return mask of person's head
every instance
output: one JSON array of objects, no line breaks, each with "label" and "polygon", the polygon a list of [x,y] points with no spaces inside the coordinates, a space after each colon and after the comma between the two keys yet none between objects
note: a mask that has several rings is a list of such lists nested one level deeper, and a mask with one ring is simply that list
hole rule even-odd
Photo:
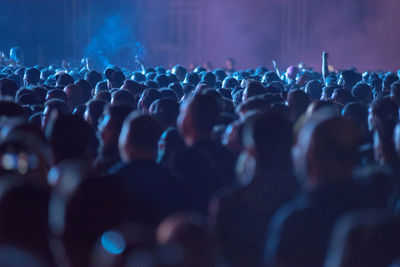
[{"label": "person's head", "polygon": [[158,163],[166,167],[169,167],[172,163],[172,159],[174,155],[175,152],[180,149],[185,147],[185,144],[182,138],[179,134],[176,128],[172,127],[168,127],[162,134],[159,141],[158,146],[157,163]]},{"label": "person's head", "polygon": [[357,151],[360,140],[360,135],[359,131],[355,125],[343,117],[335,117],[324,115],[322,110],[311,118],[302,128],[299,134],[297,143],[293,150],[294,161],[298,170],[306,176],[305,186],[312,188],[321,184],[340,183],[349,179],[357,161]]},{"label": "person's head", "polygon": [[368,132],[368,109],[360,103],[356,102],[350,102],[343,107],[342,112],[342,116],[349,120],[350,121],[354,122],[359,128],[362,133],[365,134]]},{"label": "person's head", "polygon": [[391,84],[391,92],[390,90],[391,99],[395,102],[400,106],[400,82],[395,82]]},{"label": "person's head", "polygon": [[292,125],[290,121],[275,113],[262,113],[257,115],[249,121],[251,122],[245,124],[243,132],[243,142],[247,153],[254,157],[256,163],[255,170],[257,174],[276,171],[277,173],[290,172],[292,168],[291,150],[292,146]]},{"label": "person's head", "polygon": [[218,119],[219,113],[219,107],[215,100],[208,96],[200,94],[196,94],[191,98],[187,100],[181,104],[181,110],[179,115],[177,121],[178,128],[185,141],[189,145],[193,145],[196,141],[209,138],[213,128],[216,123]]},{"label": "person's head", "polygon": [[155,100],[160,99],[162,98],[162,94],[156,89],[145,89],[141,95],[139,100],[138,103],[138,110],[144,113],[149,113],[149,110],[150,106]]},{"label": "person's head", "polygon": [[68,105],[72,108],[74,108],[83,102],[82,99],[82,92],[81,88],[76,85],[72,84],[70,84],[65,87],[63,91],[66,93],[67,97],[67,101]]},{"label": "person's head", "polygon": [[136,102],[135,98],[129,91],[125,90],[115,90],[111,95],[111,105],[126,105],[131,107],[135,107]]},{"label": "person's head", "polygon": [[225,63],[226,63],[226,67],[228,71],[230,71],[234,69],[236,62],[237,61],[233,58],[228,58]]},{"label": "person's head", "polygon": [[87,101],[91,99],[92,95],[92,89],[91,85],[88,81],[81,79],[74,84],[79,87],[81,91],[82,101],[82,103],[86,103]]},{"label": "person's head", "polygon": [[46,101],[44,105],[44,109],[41,121],[41,126],[43,130],[45,130],[49,121],[52,117],[53,116],[62,115],[66,115],[71,114],[71,110],[69,106],[66,103],[66,102],[59,99],[51,99],[47,101]]},{"label": "person's head", "polygon": [[129,91],[133,96],[135,96],[141,93],[143,89],[142,85],[137,82],[136,82],[132,80],[125,80],[124,83],[121,88],[123,90]]},{"label": "person's head", "polygon": [[169,88],[174,91],[179,101],[183,96],[184,94],[182,85],[179,83],[173,83],[168,86],[168,88]]},{"label": "person's head", "polygon": [[266,89],[264,87],[260,82],[253,80],[246,82],[246,86],[243,93],[243,102],[247,100],[247,99],[251,97],[256,96],[262,95],[266,93]]},{"label": "person's head", "polygon": [[34,68],[29,68],[25,70],[24,81],[25,85],[27,86],[31,85],[35,85],[39,83],[40,79],[40,72],[38,69]]},{"label": "person's head", "polygon": [[9,96],[13,98],[15,97],[17,90],[18,92],[18,87],[16,83],[12,80],[8,79],[4,79],[0,80],[0,94],[2,97],[5,96]]},{"label": "person's head", "polygon": [[386,98],[378,99],[374,100],[371,104],[368,113],[368,123],[370,131],[377,129],[380,125],[385,124],[392,124],[393,128],[398,119],[399,114],[398,113],[398,107],[396,103],[389,98],[387,96]]},{"label": "person's head", "polygon": [[392,83],[399,81],[399,80],[398,76],[394,73],[392,73],[390,72],[385,75],[383,79],[383,90],[386,91],[390,92],[391,86]]},{"label": "person's head", "polygon": [[198,74],[196,73],[187,73],[185,78],[184,83],[186,83],[191,84],[195,86],[200,82],[200,78]]},{"label": "person's head", "polygon": [[177,65],[173,67],[171,73],[175,75],[176,75],[176,77],[180,80],[178,81],[183,81],[185,78],[187,72],[186,68],[182,67],[184,66]]},{"label": "person's head", "polygon": [[94,93],[95,95],[100,92],[103,91],[108,91],[108,86],[106,81],[101,81],[96,84]]},{"label": "person's head", "polygon": [[362,78],[361,74],[359,74],[352,70],[343,70],[339,76],[338,83],[339,87],[340,86],[344,89],[350,91],[356,84],[362,80]]},{"label": "person's head", "polygon": [[85,79],[89,82],[92,88],[95,88],[98,82],[102,81],[102,74],[94,70],[90,70],[85,76]]},{"label": "person's head", "polygon": [[46,130],[46,134],[48,138],[54,154],[55,163],[57,163],[67,159],[82,159],[93,160],[96,152],[96,139],[94,131],[92,127],[80,117],[73,115],[60,115],[50,124],[49,124]]},{"label": "person's head", "polygon": [[288,93],[287,100],[291,115],[291,118],[294,123],[306,110],[310,102],[309,98],[305,92],[301,90],[297,89],[298,90],[293,90]]},{"label": "person's head", "polygon": [[207,83],[208,86],[213,87],[215,86],[216,82],[216,78],[215,74],[211,72],[206,72],[208,73],[204,73],[202,77],[201,81]]},{"label": "person's head", "polygon": [[160,88],[163,87],[168,87],[169,83],[169,80],[168,76],[164,74],[160,74],[155,77],[155,80],[158,84]]},{"label": "person's head", "polygon": [[223,80],[222,84],[222,88],[233,89],[239,85],[238,81],[235,78],[231,77],[227,77]]},{"label": "person's head", "polygon": [[168,127],[172,126],[176,126],[176,121],[179,114],[179,105],[176,101],[166,98],[162,98],[164,99],[159,99],[153,102],[151,105],[149,110],[150,114],[155,116],[165,128]]},{"label": "person's head", "polygon": [[351,92],[353,96],[354,97],[360,101],[360,102],[366,106],[370,103],[373,98],[372,88],[367,84],[365,83],[358,83],[353,87]]},{"label": "person's head", "polygon": [[96,100],[102,100],[108,103],[112,102],[111,101],[111,93],[107,91],[101,91],[97,93],[94,98]]},{"label": "person's head", "polygon": [[286,74],[287,78],[289,78],[291,80],[296,80],[297,76],[300,72],[299,68],[296,66],[289,66],[287,69]]},{"label": "person's head", "polygon": [[119,139],[119,148],[121,159],[125,162],[130,162],[140,160],[156,160],[158,143],[162,130],[157,121],[152,116],[138,113],[132,113],[125,119]]},{"label": "person's head", "polygon": [[64,73],[62,74],[60,74],[57,79],[56,86],[65,87],[69,85],[74,84],[74,80],[72,76],[68,74]]},{"label": "person's head", "polygon": [[311,80],[306,84],[305,91],[309,97],[310,97],[311,101],[316,100],[320,100],[322,93],[322,84],[317,80]]},{"label": "person's head", "polygon": [[126,78],[122,71],[115,70],[114,69],[108,77],[107,76],[108,82],[108,87],[109,89],[116,88],[120,88],[123,84]]},{"label": "person's head", "polygon": [[62,90],[58,89],[52,89],[48,91],[45,98],[46,101],[53,99],[59,99],[65,102],[67,102],[68,98],[66,93]]},{"label": "person's head", "polygon": [[84,116],[85,121],[86,121],[97,131],[99,120],[103,113],[104,109],[106,105],[106,102],[102,100],[90,100],[92,101],[88,102],[86,106],[87,106]]},{"label": "person's head", "polygon": [[[146,81],[146,77],[143,73],[139,72],[134,72],[131,78],[133,80],[136,82],[141,83],[139,82],[144,82]],[[155,75],[157,74],[153,72]]]},{"label": "person's head", "polygon": [[323,87],[322,91],[321,100],[330,100],[333,94],[334,90],[338,88],[338,86],[336,85],[332,85],[324,87]]},{"label": "person's head", "polygon": [[346,105],[348,103],[352,101],[352,96],[351,91],[344,89],[335,89],[332,95],[332,99],[333,101],[342,105]]},{"label": "person's head", "polygon": [[99,133],[101,149],[104,150],[118,150],[118,141],[122,126],[125,119],[133,110],[133,107],[125,106],[118,105],[116,106],[107,106],[104,111],[104,115],[102,119],[99,123]]}]

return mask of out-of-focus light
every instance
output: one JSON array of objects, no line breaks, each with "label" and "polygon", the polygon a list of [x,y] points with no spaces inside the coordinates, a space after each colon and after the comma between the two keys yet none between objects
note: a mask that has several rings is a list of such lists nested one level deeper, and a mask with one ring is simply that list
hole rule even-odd
[{"label": "out-of-focus light", "polygon": [[106,251],[112,254],[118,254],[122,253],[125,249],[125,241],[121,234],[115,231],[108,231],[103,234],[101,238],[101,244]]}]

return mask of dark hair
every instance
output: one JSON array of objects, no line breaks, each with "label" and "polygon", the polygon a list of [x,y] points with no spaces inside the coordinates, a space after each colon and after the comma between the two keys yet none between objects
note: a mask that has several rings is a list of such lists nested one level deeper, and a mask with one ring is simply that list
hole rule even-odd
[{"label": "dark hair", "polygon": [[8,96],[15,97],[16,93],[18,90],[18,86],[13,80],[7,79],[3,79],[1,80],[0,81],[0,92],[1,96]]},{"label": "dark hair", "polygon": [[35,68],[29,68],[25,70],[26,80],[28,83],[29,84],[37,84],[40,80],[40,71]]}]

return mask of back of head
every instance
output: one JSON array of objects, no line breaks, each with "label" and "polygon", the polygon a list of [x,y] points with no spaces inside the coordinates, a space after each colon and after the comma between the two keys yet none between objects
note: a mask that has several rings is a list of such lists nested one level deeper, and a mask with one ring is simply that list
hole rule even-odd
[{"label": "back of head", "polygon": [[397,81],[399,81],[399,77],[394,73],[390,72],[386,74],[383,79],[383,89],[386,91],[390,91],[391,85],[392,84]]},{"label": "back of head", "polygon": [[206,82],[210,87],[214,87],[216,83],[216,78],[215,74],[211,72],[208,72],[203,75],[201,80],[202,82]]},{"label": "back of head", "polygon": [[343,87],[343,89],[350,90],[359,82],[363,79],[362,78],[361,74],[359,74],[352,70],[343,70],[339,77],[339,82],[338,80],[339,85]]},{"label": "back of head", "polygon": [[136,101],[134,97],[129,91],[125,90],[117,90],[113,92],[111,96],[111,104],[114,105],[124,105],[128,106],[135,107]]},{"label": "back of head", "polygon": [[25,80],[29,86],[30,83],[31,84],[37,84],[40,80],[40,71],[34,68],[29,68],[25,70]]},{"label": "back of head", "polygon": [[360,133],[358,129],[353,123],[342,117],[332,117],[324,118],[323,110],[315,114],[300,131],[298,142],[295,148],[295,158],[298,167],[307,173],[309,183],[312,186],[325,183],[334,183],[344,181],[350,178],[350,176],[355,166],[357,157],[357,150],[360,143]]},{"label": "back of head", "polygon": [[179,114],[179,105],[176,101],[166,98],[162,99],[159,99],[153,102],[150,107],[150,114],[153,115],[160,120],[165,127],[174,126],[176,125],[176,121],[177,117]]},{"label": "back of head", "polygon": [[125,119],[123,127],[121,131],[119,142],[119,147],[121,158],[126,162],[138,160],[155,160],[157,150],[157,146],[159,138],[162,132],[161,128],[157,121],[149,115],[145,115],[138,113],[133,113]]},{"label": "back of head", "polygon": [[188,137],[193,138],[208,138],[212,130],[218,119],[220,110],[219,106],[213,98],[209,96],[200,94],[196,94],[190,99],[186,102],[182,104],[181,111],[177,121],[180,132],[184,136],[186,142]]},{"label": "back of head", "polygon": [[291,151],[292,147],[292,126],[290,121],[279,115],[274,113],[265,113],[257,116],[244,128],[243,137],[245,146],[253,152],[259,168],[282,171],[291,171],[292,167]]},{"label": "back of head", "polygon": [[90,84],[92,88],[95,88],[96,84],[102,80],[102,74],[96,71],[92,70],[86,74],[86,79]]},{"label": "back of head", "polygon": [[380,124],[393,124],[393,125],[397,122],[399,114],[398,113],[398,107],[396,103],[394,101],[387,97],[381,99],[377,99],[373,101],[370,107],[369,121],[370,125],[370,129],[375,129],[373,128],[379,127]]},{"label": "back of head", "polygon": [[309,81],[306,85],[305,92],[307,93],[311,100],[318,100],[321,98],[322,90],[322,84],[317,80],[311,80],[313,81]]},{"label": "back of head", "polygon": [[350,102],[343,107],[342,112],[342,116],[351,121],[352,121],[358,125],[360,129],[364,132],[367,131],[367,124],[368,112],[366,107],[361,104],[357,102]]},{"label": "back of head", "polygon": [[64,73],[62,74],[58,77],[56,85],[59,86],[64,87],[71,84],[74,84],[74,80],[73,77],[68,74]]},{"label": "back of head", "polygon": [[15,97],[16,92],[18,91],[18,87],[16,83],[12,80],[8,79],[4,79],[0,80],[0,92],[1,96],[6,96]]},{"label": "back of head", "polygon": [[109,81],[111,84],[112,85],[111,88],[120,88],[123,84],[126,78],[122,71],[113,71],[110,77],[109,76]]},{"label": "back of head", "polygon": [[247,100],[249,97],[261,95],[266,93],[266,89],[264,87],[260,82],[253,80],[247,82],[246,87],[243,94],[243,100]]},{"label": "back of head", "polygon": [[352,95],[363,103],[365,104],[369,104],[369,103],[372,99],[373,95],[372,94],[372,89],[368,84],[364,83],[357,83],[352,89]]},{"label": "back of head", "polygon": [[144,90],[138,103],[138,110],[143,111],[141,112],[147,113],[149,110],[150,106],[155,100],[160,99],[162,98],[162,94],[156,89],[148,89]]},{"label": "back of head", "polygon": [[75,158],[92,160],[96,150],[96,139],[95,134],[91,126],[80,117],[73,115],[60,115],[55,121],[48,125],[46,133],[53,151],[56,163],[68,159],[73,159]]}]

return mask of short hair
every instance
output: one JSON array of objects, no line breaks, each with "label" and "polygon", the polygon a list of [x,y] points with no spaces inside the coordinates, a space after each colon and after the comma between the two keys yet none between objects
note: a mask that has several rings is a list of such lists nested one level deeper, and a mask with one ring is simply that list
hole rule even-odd
[{"label": "short hair", "polygon": [[[144,108],[149,109],[151,104],[156,100],[162,98],[162,94],[156,89],[145,89],[141,95],[141,98],[138,104],[138,109],[141,110]],[[140,106],[141,105],[143,106]]]},{"label": "short hair", "polygon": [[186,73],[185,82],[186,82],[195,86],[200,82],[200,78],[197,73],[188,73],[187,75]]},{"label": "short hair", "polygon": [[383,84],[385,89],[390,89],[391,84],[397,81],[399,81],[399,77],[394,73],[390,72],[391,73],[387,73],[384,77],[383,80]]},{"label": "short hair", "polygon": [[251,80],[247,82],[247,85],[245,90],[247,90],[247,97],[250,97],[265,94],[266,92],[266,90],[264,86],[259,82],[255,80]]},{"label": "short hair", "polygon": [[111,84],[113,88],[120,88],[123,84],[126,78],[122,71],[113,71],[108,79]]},{"label": "short hair", "polygon": [[133,95],[137,95],[141,93],[143,90],[143,89],[142,85],[135,81],[131,80],[125,80],[123,86],[122,85],[121,89],[128,91]]},{"label": "short hair", "polygon": [[188,107],[193,119],[193,126],[196,131],[203,133],[210,133],[218,120],[219,116],[220,108],[216,101],[211,97],[207,95],[200,94],[196,94],[189,100]]},{"label": "short hair", "polygon": [[27,81],[30,84],[37,84],[40,80],[40,71],[38,69],[34,68],[29,68],[25,70],[25,73]]},{"label": "short hair", "polygon": [[7,79],[3,79],[1,80],[0,81],[0,92],[1,96],[8,96],[15,97],[16,93],[18,90],[18,86],[13,80]]},{"label": "short hair", "polygon": [[163,87],[168,87],[169,83],[169,81],[168,76],[164,74],[160,74],[155,77],[155,80],[158,84],[160,88]]},{"label": "short hair", "polygon": [[102,74],[94,70],[92,70],[88,72],[85,77],[86,79],[90,84],[92,88],[95,88],[98,82],[100,82],[102,79]]},{"label": "short hair", "polygon": [[352,92],[353,97],[357,97],[356,98],[361,100],[369,97],[372,96],[372,89],[368,84],[364,83],[358,83],[353,87],[351,92]]},{"label": "short hair", "polygon": [[231,77],[226,77],[228,78],[225,78],[223,82],[223,86],[224,88],[228,88],[232,89],[238,86],[239,84],[239,83],[235,78]]},{"label": "short hair", "polygon": [[74,84],[74,80],[72,76],[68,74],[64,73],[60,75],[57,80],[57,85],[64,87],[71,84]]},{"label": "short hair", "polygon": [[216,83],[216,78],[215,74],[211,72],[206,72],[208,73],[203,74],[201,81],[204,82],[206,82],[209,86],[214,87]]},{"label": "short hair", "polygon": [[322,84],[317,80],[310,80],[306,85],[305,91],[309,96],[312,100],[318,100],[321,98],[322,90]]},{"label": "short hair", "polygon": [[67,100],[67,95],[63,90],[57,89],[53,89],[48,91],[46,96],[46,100],[55,99],[60,99],[66,102]]},{"label": "short hair", "polygon": [[162,99],[159,99],[153,102],[150,107],[150,114],[154,115],[157,118],[164,124],[168,126],[170,126],[174,125],[179,114],[179,105],[176,101],[166,98]]},{"label": "short hair", "polygon": [[123,144],[135,149],[139,149],[147,151],[154,153],[157,149],[158,141],[162,133],[162,128],[158,123],[151,115],[141,114],[137,112],[133,112],[126,118],[123,125],[123,129],[121,133],[121,137],[123,132],[127,133],[126,140],[127,144]]},{"label": "short hair", "polygon": [[107,91],[102,91],[98,92],[95,96],[95,99],[99,99],[103,100],[107,102],[110,102],[111,100],[111,93]]},{"label": "short hair", "polygon": [[129,91],[125,90],[118,90],[112,93],[112,101],[114,105],[128,105],[134,107],[136,103],[136,101],[134,97]]},{"label": "short hair", "polygon": [[81,158],[90,158],[94,154],[96,139],[94,131],[90,125],[80,117],[73,115],[61,115],[46,129],[46,134],[49,139],[50,144],[54,153],[56,162],[59,162],[66,159]]}]

